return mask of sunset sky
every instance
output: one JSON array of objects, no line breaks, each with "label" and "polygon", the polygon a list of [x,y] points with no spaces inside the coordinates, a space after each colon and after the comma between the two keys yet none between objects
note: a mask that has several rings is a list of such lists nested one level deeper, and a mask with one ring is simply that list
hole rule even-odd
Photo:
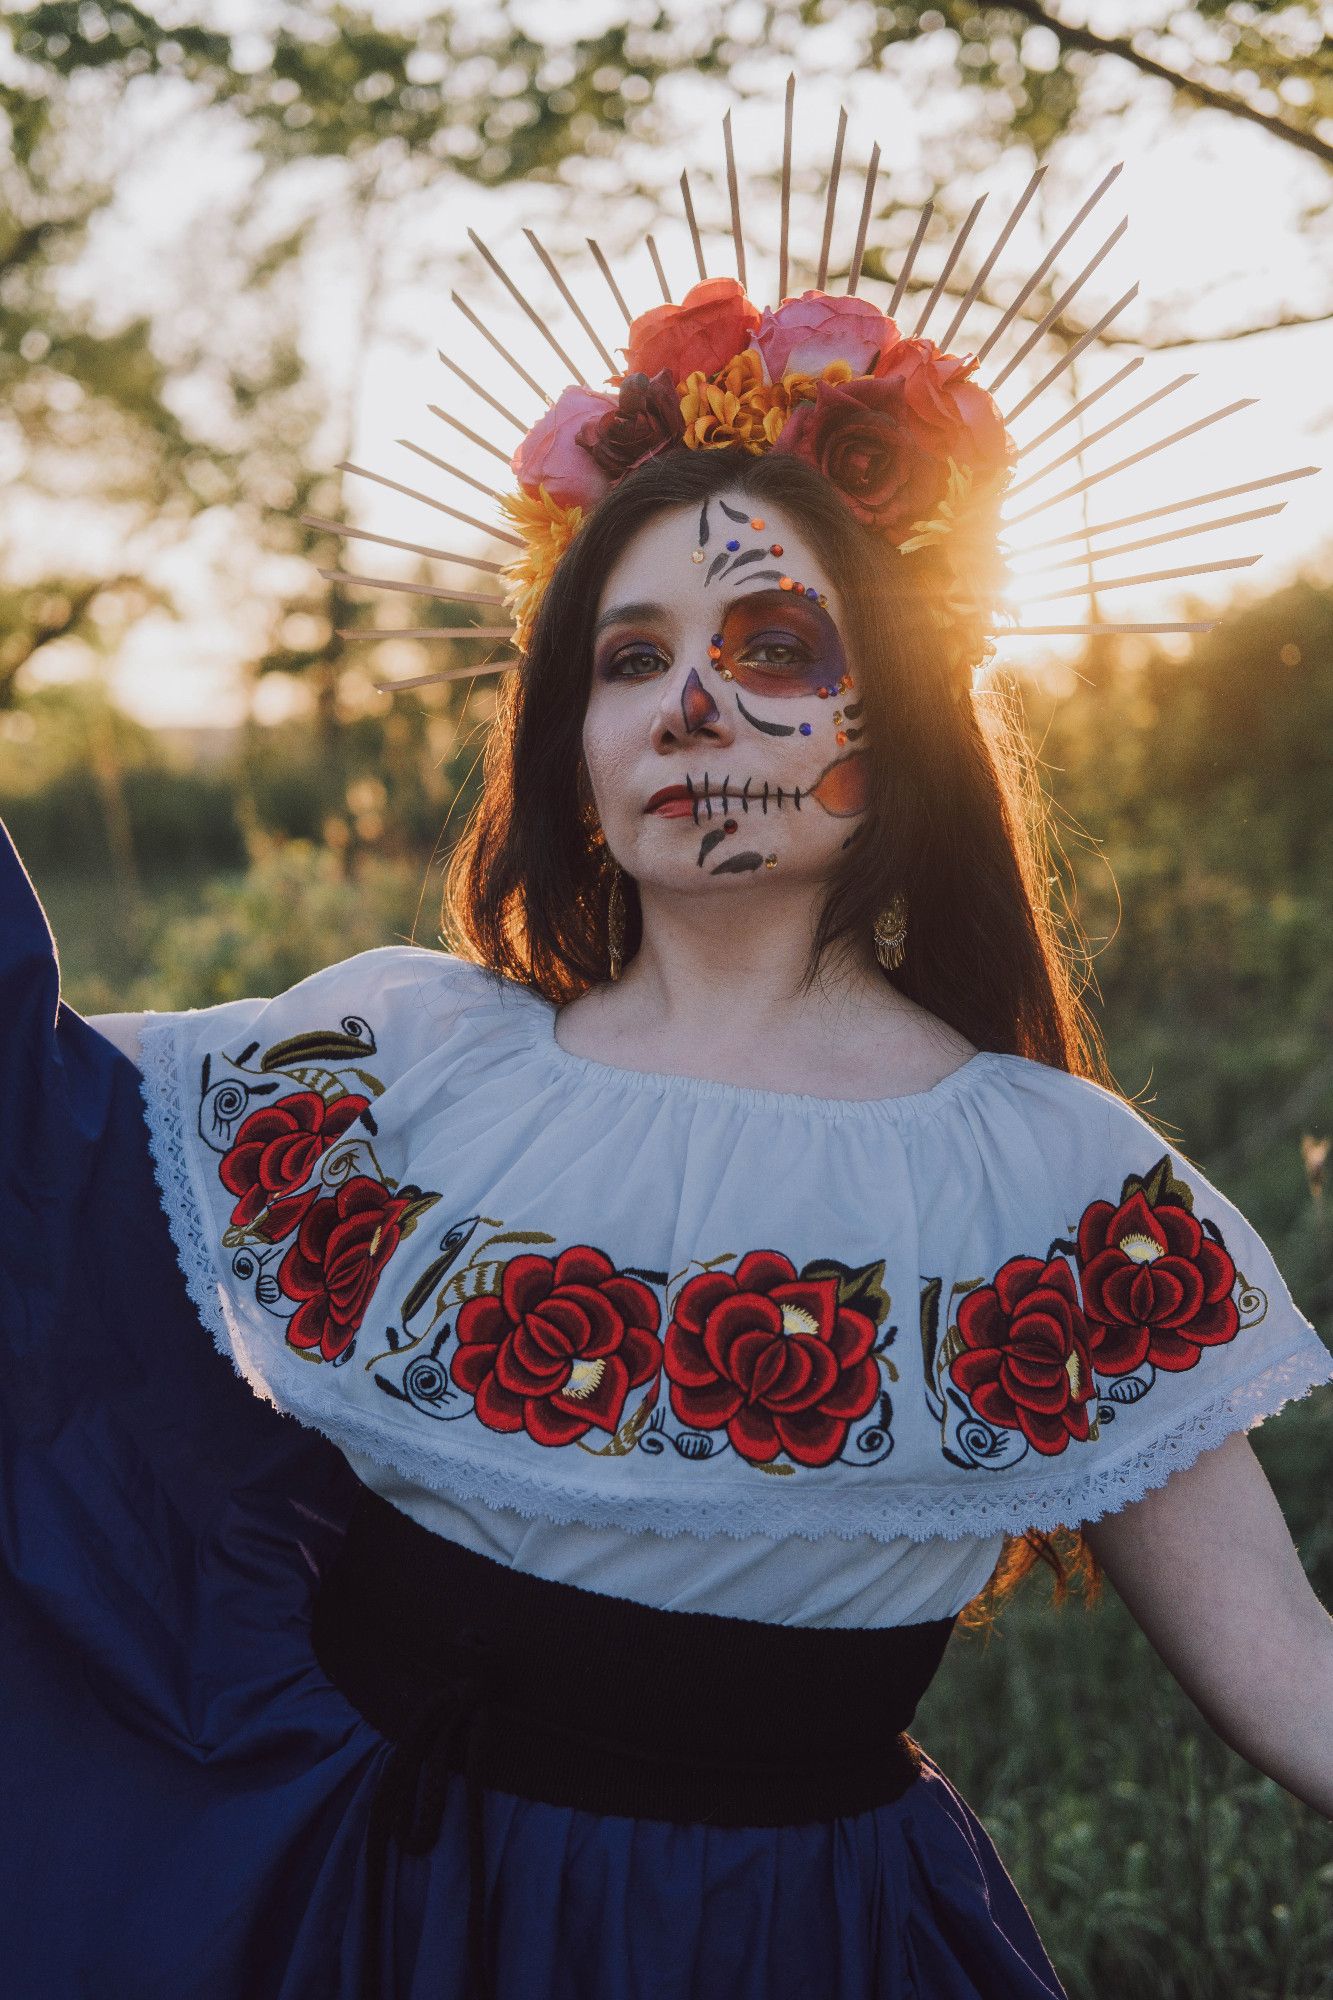
[{"label": "sunset sky", "polygon": [[[1243,396],[1260,403],[1092,491],[1087,518],[1112,521],[1173,499],[1328,460],[1333,413],[1330,324],[1217,342],[1217,331],[1324,307],[1326,278],[1298,220],[1322,193],[1323,169],[1259,131],[1218,114],[1172,115],[1167,89],[1105,64],[1088,92],[1083,127],[1056,149],[1044,184],[987,287],[1007,300],[1110,165],[1123,159],[1124,172],[1061,256],[1053,278],[1071,280],[1123,215],[1131,226],[1069,311],[1086,325],[1137,279],[1142,290],[1114,331],[1143,339],[1168,326],[1204,337],[1200,345],[1147,355],[1142,367],[1083,420],[1090,430],[1188,371],[1195,379],[1015,504],[1015,509]],[[444,175],[431,199],[407,202],[386,259],[380,334],[359,372],[351,351],[363,250],[330,231],[309,264],[300,337],[307,364],[356,401],[356,461],[486,517],[491,504],[396,445],[406,435],[500,488],[510,483],[501,463],[448,432],[425,408],[438,400],[509,449],[518,435],[455,384],[435,356],[441,345],[524,419],[542,409],[448,302],[455,283],[552,395],[564,385],[558,361],[481,265],[465,234],[474,225],[598,385],[605,371],[521,236],[524,223],[539,232],[610,347],[624,328],[582,238],[641,240],[613,261],[634,311],[661,301],[641,232],[654,230],[677,299],[696,275],[674,182],[688,166],[712,275],[734,273],[721,172],[724,93],[688,72],[673,79],[657,99],[670,146],[579,163],[579,197],[547,185],[484,191]],[[933,190],[934,161],[972,151],[977,166],[951,187],[959,211],[984,190],[989,198],[956,274],[969,281],[1032,169],[1018,152],[994,162],[967,141],[969,99],[947,82],[927,42],[891,53],[884,71],[847,75],[835,23],[803,42],[796,108],[797,169],[829,160],[840,101],[850,115],[833,250],[834,265],[851,254],[870,144],[881,144],[880,201],[893,189],[916,202]],[[245,699],[237,664],[261,645],[272,592],[300,597],[307,576],[298,564],[256,567],[224,520],[207,516],[181,546],[148,552],[148,562],[192,607],[184,622],[153,615],[132,631],[112,670],[117,695],[148,722],[226,724],[239,718]],[[156,304],[184,268],[196,268],[209,213],[250,184],[255,170],[232,124],[176,106],[145,113],[144,141],[79,281],[106,291],[109,317]],[[1320,475],[1158,525],[1287,501],[1276,517],[1108,562],[1111,576],[1261,552],[1253,569],[1105,594],[1104,618],[1180,618],[1270,590],[1299,572],[1325,578],[1333,572],[1333,474]],[[452,549],[483,551],[482,537],[363,481],[347,482],[347,516],[381,532]],[[766,97],[737,107],[733,119],[742,178],[780,162],[782,89],[789,57],[757,55],[744,72]],[[777,200],[761,193],[745,208],[750,293],[760,305],[776,303]],[[27,524],[34,547],[77,522],[84,563],[122,562],[115,523],[77,509],[60,520],[37,508]],[[794,291],[813,284],[823,215],[822,190],[793,209]],[[1140,351],[1120,344],[1084,356],[1073,379],[1084,396]],[[1069,376],[1012,426],[1021,446],[1067,407]],[[1006,412],[1058,356],[1044,341],[998,393]],[[1005,659],[1056,669],[1078,642],[1009,642]],[[1078,501],[1013,530],[1013,545],[1045,539],[1079,523]],[[661,216],[615,196],[628,166],[664,187]],[[578,3],[561,9],[561,27],[581,33],[626,11]],[[363,543],[352,566],[373,575],[401,573],[406,560]],[[409,644],[380,652],[376,672],[429,667],[423,650]],[[936,219],[916,268],[933,280],[951,237]],[[1087,606],[1075,596],[1030,611],[1031,623],[1075,622]],[[964,352],[982,341],[994,316],[978,304],[954,346]],[[1019,321],[977,374],[984,386],[1028,327]],[[1072,424],[1018,475],[1077,441]],[[53,652],[49,674],[83,671],[87,663]],[[923,300],[910,294],[898,322],[911,333]],[[939,338],[953,313],[944,299],[926,331]],[[1067,568],[1028,588],[1050,590],[1078,578]],[[249,6],[217,10],[229,24],[263,15]],[[1117,3],[1103,25],[1122,30],[1134,10]],[[385,624],[410,623],[404,599],[382,613]],[[259,712],[275,712],[286,697],[270,685]],[[863,282],[861,294],[887,305],[888,288]],[[384,18],[411,19],[412,8],[380,6]]]}]

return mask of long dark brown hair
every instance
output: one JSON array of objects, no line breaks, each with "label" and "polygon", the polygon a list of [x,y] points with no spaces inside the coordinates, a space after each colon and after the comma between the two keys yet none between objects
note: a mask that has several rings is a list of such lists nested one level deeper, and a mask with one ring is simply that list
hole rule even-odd
[{"label": "long dark brown hair", "polygon": [[[859,700],[864,703],[868,806],[857,837],[832,873],[805,973],[809,984],[837,946],[869,937],[876,915],[902,890],[908,907],[908,947],[901,967],[884,975],[895,988],[984,1050],[1017,1054],[1115,1088],[1098,1031],[1075,977],[1087,946],[1053,870],[1048,811],[1015,680],[992,670],[983,691],[951,666],[912,564],[856,520],[828,480],[798,459],[731,448],[672,449],[627,474],[595,509],[560,560],[544,595],[522,666],[504,677],[485,751],[481,795],[451,856],[445,884],[444,931],[450,947],[562,1006],[609,977],[608,898],[615,865],[602,834],[582,752],[582,728],[590,690],[594,625],[605,578],[638,531],[657,515],[726,493],[787,511],[815,547],[838,593]],[[1053,1572],[1057,1604],[1080,1579],[1089,1603],[1098,1596],[1103,1575],[1082,1533],[1033,1531],[1007,1539],[995,1576],[960,1616],[962,1625],[989,1626],[997,1604],[1040,1560]],[[626,876],[624,956],[631,958],[642,936],[638,897]]]}]

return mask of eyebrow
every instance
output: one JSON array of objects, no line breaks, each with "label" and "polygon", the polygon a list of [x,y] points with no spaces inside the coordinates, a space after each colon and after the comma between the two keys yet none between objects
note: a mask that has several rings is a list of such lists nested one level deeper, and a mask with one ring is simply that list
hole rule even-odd
[{"label": "eyebrow", "polygon": [[[593,638],[597,637],[611,625],[624,621],[646,619],[666,615],[667,607],[659,603],[651,601],[640,601],[613,607],[598,620],[594,628]],[[733,594],[732,601],[741,596],[762,594],[761,592],[738,589]],[[757,575],[744,581],[759,583],[765,580]],[[765,582],[766,590],[772,587]]]}]

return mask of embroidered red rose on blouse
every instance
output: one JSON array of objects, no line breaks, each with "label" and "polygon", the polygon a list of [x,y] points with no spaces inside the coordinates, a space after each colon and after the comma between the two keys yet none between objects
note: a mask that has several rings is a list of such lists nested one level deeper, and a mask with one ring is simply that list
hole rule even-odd
[{"label": "embroidered red rose on blouse", "polygon": [[328,1104],[316,1091],[300,1091],[249,1113],[238,1129],[231,1147],[219,1163],[218,1173],[227,1190],[238,1197],[230,1220],[235,1227],[251,1228],[263,1217],[261,1234],[275,1242],[295,1230],[320,1194],[318,1189],[297,1194],[322,1156],[369,1107],[367,1097],[348,1093]]},{"label": "embroidered red rose on blouse", "polygon": [[783,1450],[801,1465],[828,1465],[843,1448],[851,1421],[868,1413],[879,1390],[879,1376],[872,1354],[876,1327],[867,1315],[839,1304],[836,1278],[801,1279],[783,1254],[764,1249],[746,1254],[733,1274],[709,1271],[692,1279],[681,1289],[666,1337],[666,1363],[672,1408],[683,1422],[702,1430],[725,1428],[735,1449],[750,1462],[769,1463]]},{"label": "embroidered red rose on blouse", "polygon": [[449,1370],[456,1385],[475,1398],[475,1415],[491,1429],[507,1432],[523,1430],[539,1444],[558,1447],[581,1439],[592,1427],[614,1434],[620,1423],[629,1391],[654,1375],[661,1365],[660,1307],[652,1291],[643,1283],[620,1273],[602,1252],[588,1245],[573,1245],[553,1259],[534,1254],[515,1257],[504,1266],[500,1292],[468,1300],[459,1311],[456,1330],[459,1344]]},{"label": "embroidered red rose on blouse", "polygon": [[1069,1266],[1062,1258],[1014,1257],[1001,1266],[992,1284],[975,1288],[960,1300],[957,1327],[965,1345],[949,1364],[952,1379],[985,1422],[1020,1431],[1038,1451],[1051,1456],[1064,1451],[1071,1437],[1085,1442],[1091,1430],[1087,1406],[1094,1394],[1088,1330]]},{"label": "embroidered red rose on blouse", "polygon": [[317,1350],[323,1360],[332,1361],[349,1346],[362,1322],[380,1274],[402,1238],[402,1222],[412,1204],[408,1196],[391,1194],[382,1184],[360,1174],[347,1180],[333,1195],[317,1199],[302,1219],[297,1237],[278,1268],[278,1284],[287,1297],[301,1302],[287,1329],[287,1341],[297,1348]]},{"label": "embroidered red rose on blouse", "polygon": [[1146,1360],[1164,1370],[1179,1371],[1195,1367],[1203,1348],[1232,1340],[1239,1328],[1239,1313],[1231,1295],[1237,1274],[1233,1260],[1219,1243],[1206,1236],[1195,1215],[1178,1203],[1161,1202],[1154,1208],[1138,1188],[1117,1207],[1109,1201],[1095,1201],[1083,1212],[1078,1231],[1078,1252],[1092,1358],[1099,1373],[1110,1376],[1130,1372]]}]

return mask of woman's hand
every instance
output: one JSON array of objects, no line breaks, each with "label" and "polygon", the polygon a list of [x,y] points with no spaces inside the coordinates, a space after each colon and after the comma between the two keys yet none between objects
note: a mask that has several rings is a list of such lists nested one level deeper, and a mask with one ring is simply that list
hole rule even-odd
[{"label": "woman's hand", "polygon": [[140,1051],[140,1031],[146,1016],[144,1012],[121,1012],[86,1016],[87,1023],[138,1066]]},{"label": "woman's hand", "polygon": [[1304,1573],[1278,1502],[1245,1433],[1236,1433],[1138,1501],[1082,1529],[1112,1583],[1168,1668],[1222,1739],[1249,1762],[1328,1819],[1333,1819],[1333,1620],[1315,1595]]}]

